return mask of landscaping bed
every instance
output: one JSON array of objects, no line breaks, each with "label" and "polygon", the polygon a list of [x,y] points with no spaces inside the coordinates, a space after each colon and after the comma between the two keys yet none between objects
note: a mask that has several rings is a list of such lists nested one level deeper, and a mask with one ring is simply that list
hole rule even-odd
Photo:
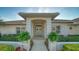
[{"label": "landscaping bed", "polygon": [[[4,51],[6,49],[6,51],[14,51],[14,50],[9,50],[12,49],[13,46],[16,47],[15,51],[28,51],[31,50],[31,48],[33,44],[33,42],[31,41],[30,36],[28,32],[22,32],[18,34],[7,34],[7,35],[2,35],[0,36],[0,43],[2,43],[2,44],[9,44],[9,47],[6,48],[6,45],[2,45],[1,48],[5,48],[1,50]],[[14,43],[17,43],[17,44],[14,44]],[[11,47],[10,45],[12,45]],[[8,43],[7,43],[8,42]],[[20,42],[20,43],[19,42]],[[15,46],[14,45],[15,45]],[[17,47],[16,46],[17,46]],[[9,48],[10,47],[10,48]],[[8,50],[7,50],[8,49]]]},{"label": "landscaping bed", "polygon": [[63,46],[63,50],[66,51],[79,51],[79,44],[64,44]]}]

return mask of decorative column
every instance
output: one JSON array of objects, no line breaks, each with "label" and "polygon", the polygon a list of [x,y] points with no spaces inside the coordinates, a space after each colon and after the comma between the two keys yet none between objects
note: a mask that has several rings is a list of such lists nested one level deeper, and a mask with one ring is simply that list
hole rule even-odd
[{"label": "decorative column", "polygon": [[46,20],[47,30],[47,37],[45,38],[47,38],[49,34],[52,30],[52,23],[51,18],[49,18]]},{"label": "decorative column", "polygon": [[26,21],[26,31],[28,31],[32,39],[32,24],[31,19],[27,18]]}]

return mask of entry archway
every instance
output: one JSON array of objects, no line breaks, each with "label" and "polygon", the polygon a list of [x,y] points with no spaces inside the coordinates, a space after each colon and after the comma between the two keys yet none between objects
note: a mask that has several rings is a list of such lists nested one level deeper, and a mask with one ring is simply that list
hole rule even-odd
[{"label": "entry archway", "polygon": [[44,37],[45,30],[46,20],[36,19],[34,20],[32,20],[32,22],[33,34],[34,37]]}]

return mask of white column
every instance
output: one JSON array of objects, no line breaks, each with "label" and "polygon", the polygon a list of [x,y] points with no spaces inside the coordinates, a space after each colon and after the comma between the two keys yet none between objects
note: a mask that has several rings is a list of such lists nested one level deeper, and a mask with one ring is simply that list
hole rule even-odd
[{"label": "white column", "polygon": [[47,36],[46,34],[47,30],[46,32],[47,28],[46,23],[44,25],[44,38],[48,37]]},{"label": "white column", "polygon": [[52,30],[52,23],[51,18],[50,18],[46,20],[47,30],[47,37],[45,38],[47,38],[49,34]]},{"label": "white column", "polygon": [[32,24],[31,19],[27,18],[26,21],[26,31],[28,31],[32,39]]}]

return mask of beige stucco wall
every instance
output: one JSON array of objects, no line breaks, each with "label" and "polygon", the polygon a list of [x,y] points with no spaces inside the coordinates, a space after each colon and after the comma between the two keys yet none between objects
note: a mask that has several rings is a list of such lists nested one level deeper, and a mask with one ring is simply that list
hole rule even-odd
[{"label": "beige stucco wall", "polygon": [[5,26],[0,26],[0,33],[3,34],[16,34],[16,27],[25,27],[25,25],[3,25]]},{"label": "beige stucco wall", "polygon": [[76,26],[72,26],[72,30],[70,30],[70,34],[72,35],[76,34],[74,35],[79,35],[79,25],[74,25]]},{"label": "beige stucco wall", "polygon": [[[53,31],[53,29],[54,29],[54,31],[56,31],[56,26],[60,26],[60,33],[59,33],[60,35],[79,35],[79,25],[76,25],[75,26],[70,24],[70,23],[52,23],[52,31]],[[69,28],[72,27],[72,29]],[[55,29],[54,28],[55,28]]]},{"label": "beige stucco wall", "polygon": [[69,27],[67,23],[52,23],[52,31],[56,31],[56,26],[60,26],[60,30],[59,34],[61,35],[65,35],[69,34]]},{"label": "beige stucco wall", "polygon": [[[56,31],[56,26],[60,26],[60,33],[59,33],[60,35],[67,35],[68,34],[68,35],[79,35],[79,25],[71,25],[70,23],[52,23],[52,31]],[[26,25],[4,25],[4,26],[2,26],[0,25],[0,32],[1,34],[16,34],[16,27],[25,27],[26,28]],[[45,25],[44,34],[46,37],[47,33],[49,33],[50,30],[51,28],[49,28],[50,27],[50,24],[48,23],[49,25],[48,26],[46,26],[47,24]],[[28,27],[28,30],[30,30],[30,32],[34,29],[31,29]],[[73,28],[71,30],[69,29],[71,27]],[[47,18],[48,21],[50,18],[49,19]],[[33,35],[33,32],[32,32],[32,35]],[[55,28],[55,29],[54,28]],[[48,30],[47,30],[48,29]],[[54,30],[53,29],[54,29]]]}]

